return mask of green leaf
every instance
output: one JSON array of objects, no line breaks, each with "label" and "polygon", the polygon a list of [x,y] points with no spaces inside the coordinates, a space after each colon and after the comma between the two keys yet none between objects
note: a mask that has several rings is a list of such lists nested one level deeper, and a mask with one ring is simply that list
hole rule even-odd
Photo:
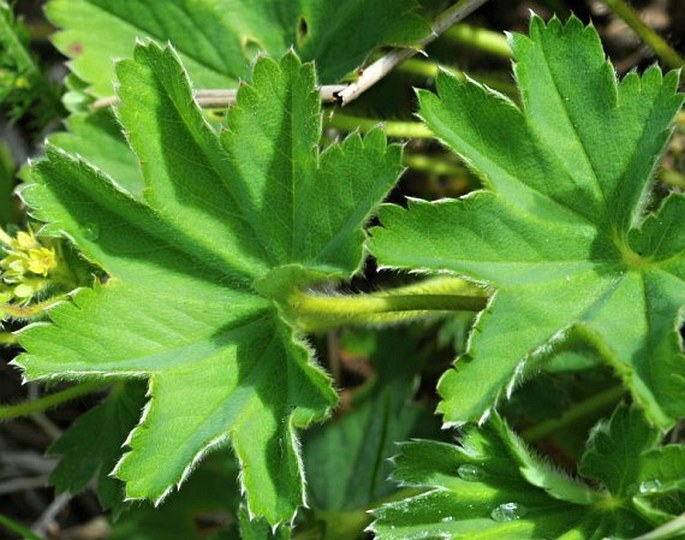
[{"label": "green leaf", "polygon": [[69,117],[66,121],[68,131],[55,133],[49,137],[49,143],[73,155],[78,155],[96,167],[108,173],[119,185],[138,199],[142,198],[144,184],[138,160],[127,144],[120,127],[110,109],[103,109],[87,114],[76,114]]},{"label": "green leaf", "polygon": [[682,474],[685,469],[685,446],[671,446],[650,450],[643,455],[638,477],[640,491],[647,494],[657,492],[667,492],[673,489],[677,489],[685,493],[685,479]]},{"label": "green leaf", "polygon": [[258,50],[280,56],[293,46],[305,60],[316,60],[320,80],[325,83],[334,82],[359,66],[376,47],[389,44],[411,45],[430,32],[428,25],[417,15],[418,5],[414,0],[349,0],[343,5],[325,0],[224,0],[220,2],[199,2],[192,0],[173,0],[160,3],[141,0],[114,2],[103,0],[53,0],[46,6],[46,14],[53,24],[62,29],[52,38],[60,51],[72,59],[71,66],[74,73],[92,85],[91,91],[98,96],[112,95],[112,58],[130,58],[136,39],[152,38],[161,43],[170,42],[176,47],[197,88],[217,88],[232,87],[248,75],[248,68]]},{"label": "green leaf", "polygon": [[279,527],[276,531],[272,531],[271,527],[262,519],[250,519],[249,513],[245,507],[241,506],[238,512],[239,531],[241,540],[288,540],[292,537],[289,527]]},{"label": "green leaf", "polygon": [[328,378],[311,360],[311,352],[283,319],[279,299],[257,293],[276,289],[280,296],[315,278],[349,277],[362,263],[364,234],[361,228],[377,203],[393,185],[400,171],[401,148],[388,145],[378,130],[362,138],[356,135],[318,154],[321,117],[312,68],[289,53],[280,63],[264,58],[255,65],[254,85],[242,87],[221,138],[206,122],[192,98],[189,83],[173,49],[150,44],[136,47],[135,59],[118,64],[121,104],[118,115],[141,165],[145,184],[142,201],[135,198],[106,173],[48,144],[46,159],[35,164],[32,176],[35,182],[21,193],[37,219],[45,222],[45,234],[64,234],[111,276],[105,284],[75,293],[73,301],[51,311],[52,324],[29,327],[20,338],[27,352],[16,360],[30,379],[78,379],[111,375],[148,379],[151,398],[140,424],[129,436],[130,450],[117,465],[116,476],[126,482],[126,497],[162,500],[174,486],[181,483],[207,451],[230,440],[243,468],[241,476],[251,514],[264,517],[273,525],[291,519],[304,494],[296,430],[324,417],[337,400]]},{"label": "green leaf", "polygon": [[583,476],[599,481],[612,493],[626,493],[636,488],[642,459],[641,455],[645,450],[655,447],[660,439],[660,432],[646,423],[641,412],[637,408],[628,409],[621,406],[612,417],[610,422],[600,422],[594,429],[591,435],[588,446],[579,466],[579,471]]},{"label": "green leaf", "polygon": [[534,15],[529,37],[514,35],[515,71],[524,103],[520,108],[503,96],[472,81],[461,82],[445,73],[438,78],[438,95],[420,91],[421,116],[430,127],[480,175],[487,190],[476,191],[461,199],[434,203],[410,202],[408,211],[391,205],[381,211],[382,228],[375,229],[370,247],[383,265],[404,268],[450,271],[493,285],[497,290],[471,333],[468,350],[440,380],[439,389],[444,399],[439,407],[448,425],[484,418],[500,398],[572,337],[590,344],[615,370],[654,423],[666,427],[685,414],[685,362],[676,332],[685,298],[685,197],[675,193],[666,198],[655,213],[644,215],[650,177],[671,131],[672,120],[682,104],[676,71],[663,75],[657,66],[649,68],[642,77],[633,72],[617,84],[614,71],[605,58],[596,30],[573,17],[564,25],[555,18],[547,25]]},{"label": "green leaf", "polygon": [[[385,331],[378,335],[371,360],[376,373],[363,387],[357,390],[349,406],[349,412],[309,431],[304,438],[304,460],[308,476],[308,489],[311,496],[310,504],[317,510],[354,510],[364,508],[392,491],[393,485],[386,480],[391,470],[389,459],[396,451],[395,443],[414,437],[439,437],[439,426],[426,407],[411,401],[415,392],[416,375],[420,364],[415,342],[410,338],[395,331]],[[334,521],[333,527],[340,525]]]},{"label": "green leaf", "polygon": [[110,395],[106,400],[78,418],[62,436],[50,446],[48,453],[63,456],[51,474],[50,481],[60,492],[76,493],[82,490],[93,478],[97,478],[97,488],[100,501],[105,509],[113,508],[117,514],[123,509],[123,484],[109,475],[121,456],[123,445],[128,434],[138,421],[144,402],[145,386],[135,382],[115,385]]},{"label": "green leaf", "polygon": [[588,447],[579,464],[579,472],[584,476],[599,482],[601,486],[610,492],[629,496],[639,512],[656,523],[667,520],[682,512],[685,501],[682,497],[678,508],[668,508],[672,502],[662,498],[678,491],[685,495],[685,446],[675,444],[659,446],[663,433],[649,425],[642,412],[636,408],[619,407],[608,422],[600,422],[592,431]]},{"label": "green leaf", "polygon": [[609,422],[603,422],[595,431],[580,468],[580,474],[602,482],[596,490],[580,479],[575,479],[542,461],[496,415],[482,428],[471,427],[466,430],[458,446],[428,441],[405,443],[395,461],[397,468],[393,477],[403,485],[423,488],[428,490],[417,496],[382,506],[374,512],[377,518],[372,527],[380,539],[447,538],[530,538],[591,539],[632,537],[648,531],[683,511],[682,505],[671,513],[646,513],[640,500],[646,487],[635,483],[642,474],[647,454],[672,448],[682,450],[681,446],[656,447],[658,431],[650,427],[639,409],[619,406]]},{"label": "green leaf", "polygon": [[14,187],[15,185],[16,167],[10,151],[8,147],[5,143],[0,143],[0,226],[5,226],[17,222],[17,210],[13,196]]},{"label": "green leaf", "polygon": [[41,70],[29,49],[29,34],[21,21],[14,16],[13,9],[6,0],[0,0],[0,110],[14,122],[26,115],[30,117],[29,125],[36,131],[42,130],[49,122],[61,115],[62,111],[58,92],[53,84]]}]

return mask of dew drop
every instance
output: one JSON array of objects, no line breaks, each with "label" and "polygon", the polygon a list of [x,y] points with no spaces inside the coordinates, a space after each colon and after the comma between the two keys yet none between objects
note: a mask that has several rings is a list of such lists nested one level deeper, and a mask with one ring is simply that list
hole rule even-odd
[{"label": "dew drop", "polygon": [[482,468],[476,465],[470,464],[463,464],[458,467],[457,472],[458,476],[463,480],[470,481],[478,481],[482,479],[484,475],[484,472]]},{"label": "dew drop", "polygon": [[83,231],[84,236],[87,240],[94,241],[98,240],[99,236],[100,230],[99,226],[95,223],[89,223],[84,226]]},{"label": "dew drop", "polygon": [[491,518],[497,522],[505,522],[514,521],[522,518],[527,513],[527,509],[523,506],[514,502],[510,502],[508,503],[504,503],[495,508],[491,513]]},{"label": "dew drop", "polygon": [[661,487],[661,482],[658,480],[648,481],[643,482],[638,486],[639,493],[644,494],[654,493],[659,491]]},{"label": "dew drop", "polygon": [[441,522],[446,523],[452,522],[453,521],[453,517],[451,516],[447,516],[443,518],[442,517]]}]

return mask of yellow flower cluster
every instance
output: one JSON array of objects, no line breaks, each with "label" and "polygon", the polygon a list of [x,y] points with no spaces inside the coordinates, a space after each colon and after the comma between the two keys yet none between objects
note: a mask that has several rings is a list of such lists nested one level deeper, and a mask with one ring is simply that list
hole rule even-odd
[{"label": "yellow flower cluster", "polygon": [[57,258],[54,248],[43,245],[30,230],[27,232],[19,231],[14,238],[0,228],[0,240],[5,246],[4,250],[5,255],[0,261],[0,299],[6,302],[13,300],[26,303],[50,285],[49,273],[57,267]]}]

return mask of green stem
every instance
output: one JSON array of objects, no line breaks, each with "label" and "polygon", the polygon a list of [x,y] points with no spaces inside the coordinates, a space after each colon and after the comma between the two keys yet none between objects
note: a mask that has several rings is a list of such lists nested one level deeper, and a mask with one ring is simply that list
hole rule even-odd
[{"label": "green stem", "polygon": [[306,332],[320,331],[348,324],[370,324],[397,322],[424,317],[437,311],[479,311],[485,308],[488,298],[484,291],[458,278],[438,278],[421,283],[381,293],[363,294],[352,296],[323,296],[298,290],[289,298],[289,305],[300,328]]},{"label": "green stem", "polygon": [[[364,529],[370,524],[373,518],[369,511],[388,503],[406,499],[426,491],[418,488],[401,488],[387,496],[375,501],[363,509],[351,511],[331,510],[312,510],[315,520],[326,524],[325,538],[332,540],[337,540],[345,538],[356,538],[363,534]],[[308,540],[321,537],[316,522],[307,527],[294,530],[293,540]]]},{"label": "green stem", "polygon": [[4,526],[8,529],[22,537],[25,540],[43,540],[43,539],[24,526],[16,522],[3,514],[0,514],[0,525]]},{"label": "green stem", "polygon": [[660,174],[660,180],[665,183],[678,188],[685,189],[685,175],[682,174],[674,170],[663,169]]},{"label": "green stem", "polygon": [[660,36],[651,28],[642,21],[636,11],[624,0],[604,0],[605,3],[629,26],[636,32],[643,42],[649,46],[663,62],[673,68],[678,68],[685,67],[685,60]]},{"label": "green stem", "polygon": [[363,133],[368,132],[375,128],[380,128],[388,137],[407,138],[434,138],[435,136],[431,130],[426,125],[421,122],[401,121],[389,121],[378,119],[372,119],[348,115],[336,112],[324,120],[326,127],[331,127],[345,131],[351,131],[358,130]]},{"label": "green stem", "polygon": [[681,515],[651,531],[651,532],[633,538],[633,540],[665,540],[681,534],[685,531],[685,514],[681,514]]},{"label": "green stem", "polygon": [[467,169],[445,159],[438,158],[421,154],[415,154],[405,153],[403,156],[403,163],[406,167],[417,170],[439,175],[452,176],[467,176]]},{"label": "green stem", "polygon": [[11,56],[14,60],[21,74],[31,80],[32,84],[40,84],[43,93],[47,93],[49,100],[59,106],[61,105],[61,99],[54,87],[40,70],[29,52],[24,45],[19,39],[12,25],[13,15],[10,9],[6,4],[2,3],[0,6],[0,49],[8,51]]},{"label": "green stem", "polygon": [[11,332],[0,332],[0,346],[10,346],[18,344],[18,339],[16,335]]},{"label": "green stem", "polygon": [[0,310],[6,315],[12,318],[20,320],[27,320],[39,316],[68,297],[68,295],[65,294],[52,297],[38,303],[25,306],[21,306],[8,303],[0,306]]},{"label": "green stem", "polygon": [[12,14],[9,7],[0,4],[0,43],[3,49],[9,51],[16,64],[19,69],[25,76],[38,77],[43,77],[27,50],[18,38],[11,24],[12,18]]},{"label": "green stem", "polygon": [[[461,80],[465,80],[467,76],[466,72],[457,69],[453,67],[415,58],[410,58],[397,67],[397,71],[402,72],[418,77],[431,79],[436,78],[440,70],[446,71]],[[468,76],[475,80],[484,84],[489,87],[511,96],[518,96],[516,86],[495,76],[490,76],[483,74],[469,72]]]},{"label": "green stem", "polygon": [[501,58],[507,59],[511,58],[511,50],[505,36],[498,32],[472,26],[464,23],[461,23],[454,26],[444,33],[444,37],[457,44],[468,46]]},{"label": "green stem", "polygon": [[626,392],[624,386],[616,386],[602,392],[576,405],[566,412],[560,417],[544,421],[522,432],[520,437],[529,442],[534,442],[543,439],[562,428],[572,424],[581,419],[596,413],[615,404]]},{"label": "green stem", "polygon": [[0,421],[29,415],[47,410],[63,403],[81,396],[105,388],[108,384],[101,382],[89,382],[73,386],[59,392],[54,393],[35,400],[28,401],[13,405],[0,406]]}]

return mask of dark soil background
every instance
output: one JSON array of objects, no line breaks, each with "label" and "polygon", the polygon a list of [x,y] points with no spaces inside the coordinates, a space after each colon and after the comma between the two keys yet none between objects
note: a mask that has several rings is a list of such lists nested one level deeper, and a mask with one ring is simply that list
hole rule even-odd
[{"label": "dark soil background", "polygon": [[[42,537],[67,540],[107,538],[109,526],[91,489],[74,496],[56,495],[48,483],[48,477],[55,464],[55,458],[45,457],[45,450],[78,416],[98,402],[104,394],[98,393],[73,401],[48,412],[0,424],[0,512],[25,525]],[[613,15],[601,0],[541,0],[537,1],[492,0],[465,21],[497,31],[527,31],[530,9],[546,18],[557,10],[562,18],[573,12],[585,22],[592,20],[601,34],[606,50],[620,74],[636,69],[642,70],[657,60],[653,53],[622,20]],[[685,0],[632,0],[633,5],[647,24],[659,32],[681,55],[685,55]],[[32,35],[32,48],[52,80],[58,82],[67,74],[64,60],[48,41],[51,28],[42,15],[42,1],[16,1],[16,12],[22,15]],[[41,149],[35,144],[50,132],[60,128],[59,118],[38,125],[30,115],[14,123],[0,117],[0,136],[11,149],[15,162],[20,165],[30,157],[39,155]],[[59,384],[49,389],[35,383],[21,384],[20,373],[9,363],[18,351],[12,347],[0,348],[0,402],[7,404],[32,399],[61,388]],[[468,188],[468,180],[448,175],[423,175],[413,171],[403,179],[401,191],[392,196],[399,199],[402,193],[431,198],[459,194]],[[410,119],[413,105],[412,84],[430,86],[431,81],[404,80],[401,75],[393,75],[353,106],[355,111],[371,110],[381,115],[388,95],[398,96],[406,103],[405,112]],[[451,54],[461,70],[500,73],[503,78],[509,78],[509,62],[467,47],[457,48],[440,40],[432,47],[441,60]],[[685,179],[685,128],[681,127],[671,143],[663,165],[681,179]],[[364,373],[345,363],[342,381],[357,384]],[[0,539],[17,537],[0,525]],[[372,263],[366,276],[375,279]],[[9,324],[8,329],[18,328]]]}]

